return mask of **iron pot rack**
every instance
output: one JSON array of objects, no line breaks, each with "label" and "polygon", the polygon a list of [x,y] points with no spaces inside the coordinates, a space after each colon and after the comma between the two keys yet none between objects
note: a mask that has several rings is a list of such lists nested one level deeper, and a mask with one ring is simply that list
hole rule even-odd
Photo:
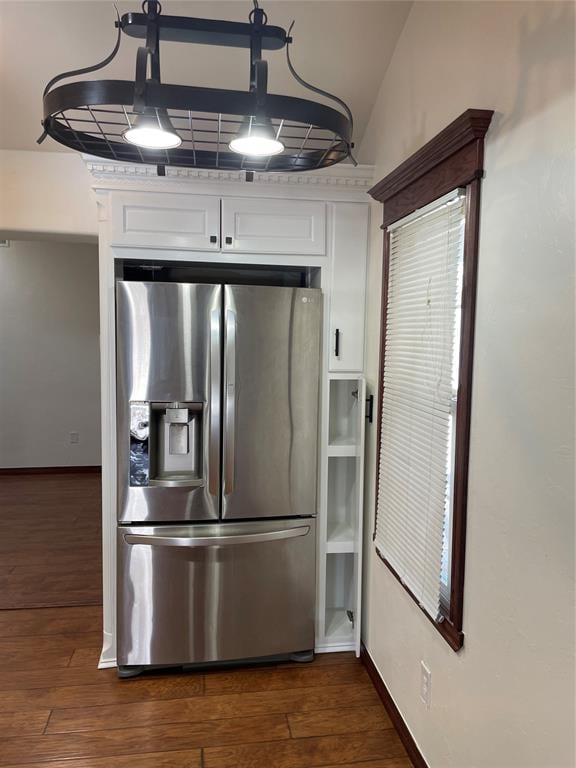
[{"label": "iron pot rack", "polygon": [[[166,166],[234,171],[300,172],[325,168],[352,157],[353,118],[348,106],[337,97],[304,81],[295,71],[290,60],[290,30],[268,25],[266,14],[255,1],[248,23],[161,15],[161,4],[154,0],[145,0],[141,13],[126,13],[115,22],[118,30],[116,45],[108,57],[96,65],[58,75],[47,84],[43,99],[43,132],[39,144],[47,136],[72,149],[109,160],[157,165],[161,175]],[[195,43],[250,49],[250,86],[248,91],[165,84],[160,79],[160,41]],[[267,63],[262,57],[262,50],[278,50],[286,48],[287,63],[291,73],[301,85],[336,102],[342,111],[311,100],[267,93]],[[177,148],[154,150],[127,143],[121,136],[143,112],[151,109],[169,120],[182,142]],[[256,157],[237,154],[229,149],[229,142],[236,137],[246,119],[255,116],[271,121],[276,137],[286,147],[280,155]],[[101,69],[114,58],[119,48],[122,34],[145,40],[145,45],[138,48],[135,80],[80,80],[54,87],[61,80]]]}]

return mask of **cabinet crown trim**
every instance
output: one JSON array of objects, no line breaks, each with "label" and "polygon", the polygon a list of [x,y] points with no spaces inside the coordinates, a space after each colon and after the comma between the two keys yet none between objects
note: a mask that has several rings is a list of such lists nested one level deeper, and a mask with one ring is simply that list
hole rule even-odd
[{"label": "cabinet crown trim", "polygon": [[174,183],[203,182],[223,182],[241,185],[243,189],[247,187],[268,186],[311,188],[334,188],[367,192],[373,183],[373,166],[363,165],[355,167],[345,166],[318,172],[296,173],[254,173],[252,182],[246,182],[244,172],[166,167],[166,177],[158,177],[156,166],[105,161],[84,154],[82,158],[88,171],[96,182],[104,182],[107,187],[112,182],[114,186],[130,181],[137,181],[150,186],[157,190],[160,185],[165,189]]}]

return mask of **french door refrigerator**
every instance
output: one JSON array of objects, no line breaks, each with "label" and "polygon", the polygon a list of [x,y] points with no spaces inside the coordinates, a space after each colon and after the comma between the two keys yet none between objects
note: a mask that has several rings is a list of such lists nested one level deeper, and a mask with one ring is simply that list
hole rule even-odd
[{"label": "french door refrigerator", "polygon": [[314,645],[316,554],[315,535],[320,339],[322,299],[319,289],[120,281],[117,285],[117,382],[118,572],[117,661],[121,677],[135,674],[148,665],[183,665],[290,655],[309,659]]}]

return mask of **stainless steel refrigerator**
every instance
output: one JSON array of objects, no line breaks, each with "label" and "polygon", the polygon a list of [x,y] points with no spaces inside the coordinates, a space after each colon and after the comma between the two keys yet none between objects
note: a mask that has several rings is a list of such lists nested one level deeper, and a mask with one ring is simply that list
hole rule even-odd
[{"label": "stainless steel refrigerator", "polygon": [[322,299],[319,289],[120,281],[117,285],[117,372],[118,586],[117,657],[120,676],[132,675],[148,665],[183,665],[290,655],[307,659],[314,647],[316,555],[315,535],[320,339]]}]

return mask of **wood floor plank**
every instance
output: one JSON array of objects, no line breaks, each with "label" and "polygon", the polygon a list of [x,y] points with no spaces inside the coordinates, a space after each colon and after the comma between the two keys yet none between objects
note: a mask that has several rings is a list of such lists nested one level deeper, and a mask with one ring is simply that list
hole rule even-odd
[{"label": "wood floor plank", "polygon": [[0,718],[0,738],[33,734],[42,734],[50,716],[50,710],[43,710],[39,709],[31,712],[3,712]]},{"label": "wood floor plank", "polygon": [[409,758],[405,757],[406,758],[394,758],[372,761],[366,761],[342,764],[338,765],[333,764],[325,766],[321,766],[318,768],[413,768],[413,764]]},{"label": "wood floor plank", "polygon": [[97,667],[101,652],[100,647],[93,648],[88,647],[84,648],[77,648],[72,655],[69,666],[72,667],[92,668]]},{"label": "wood floor plank", "polygon": [[[104,758],[95,758],[67,759],[45,762],[25,763],[17,768],[154,768],[201,768],[201,750],[193,750],[160,752],[145,754],[140,754],[136,757],[131,755],[123,756],[108,756]],[[16,768],[13,763],[6,768]]]},{"label": "wood floor plank", "polygon": [[87,632],[48,636],[8,637],[0,638],[0,670],[8,668],[12,669],[16,667],[38,668],[48,665],[55,667],[67,666],[76,648],[93,647],[101,638],[100,633]]},{"label": "wood floor plank", "polygon": [[302,665],[295,667],[249,669],[249,670],[240,669],[222,672],[212,672],[205,675],[206,695],[254,691],[351,684],[365,681],[369,679],[363,666],[358,662],[353,664],[328,665],[324,666]]},{"label": "wood floor plank", "polygon": [[[102,758],[95,758],[67,759],[45,762],[37,762],[18,765],[18,768],[137,768],[176,768],[201,768],[201,749],[193,750],[160,752],[145,754],[140,754],[136,757],[131,755],[117,756],[109,756]],[[14,763],[6,768],[16,768]]]},{"label": "wood floor plank", "polygon": [[[353,724],[352,730],[367,730],[358,723],[362,713],[374,727],[387,722],[385,714],[378,719],[372,711],[376,706],[384,712],[374,688],[367,685],[334,686],[327,688],[307,688],[201,697],[182,700],[148,701],[118,706],[102,706],[53,710],[47,732],[54,733],[100,730],[117,728],[128,722],[133,727],[159,724],[185,722],[198,722],[237,717],[239,712],[244,716],[254,716],[268,714],[312,713],[331,707],[335,701],[344,701],[351,707],[357,707],[356,714],[351,720]],[[309,721],[295,719],[295,729],[329,733],[345,732],[335,724],[336,716],[348,718],[338,709],[334,714],[322,721],[311,716]]]},{"label": "wood floor plank", "polygon": [[60,608],[28,609],[20,610],[0,611],[0,638],[22,636],[33,636],[71,634],[90,632],[100,632],[102,628],[102,609],[95,606],[70,607],[65,611]]},{"label": "wood floor plank", "polygon": [[26,711],[45,708],[63,710],[70,708],[79,708],[102,707],[147,701],[188,699],[203,694],[203,684],[201,675],[175,675],[165,678],[145,678],[129,681],[119,681],[115,679],[115,670],[106,670],[114,673],[105,684],[80,685],[61,687],[35,688],[26,690],[14,690],[0,691],[0,711]]},{"label": "wood floor plank", "polygon": [[334,697],[331,703],[340,702],[346,702],[346,708],[330,709],[325,707],[312,712],[289,713],[288,718],[291,733],[294,738],[304,738],[314,736],[332,735],[365,731],[375,731],[379,729],[393,728],[392,724],[382,704],[377,700],[369,707],[357,707],[344,697]]},{"label": "wood floor plank", "polygon": [[288,740],[290,736],[285,716],[265,716],[263,717],[239,718],[206,722],[194,724],[165,725],[142,728],[128,728],[91,732],[59,734],[47,734],[42,736],[0,739],[0,765],[21,764],[28,762],[53,760],[57,759],[129,754],[136,755],[149,752],[194,749],[212,745],[243,744],[268,740]]},{"label": "wood floor plank", "polygon": [[82,474],[53,476],[44,474],[0,477],[0,609],[12,609],[74,605],[96,605],[101,603],[101,482],[99,475]]},{"label": "wood floor plank", "polygon": [[49,593],[53,593],[59,590],[77,591],[82,590],[89,592],[91,597],[99,595],[100,586],[93,578],[93,571],[77,571],[73,573],[65,571],[53,573],[45,573],[41,578],[41,584],[39,584],[39,575],[22,573],[20,567],[15,567],[10,574],[0,578],[0,589],[4,592],[19,592],[38,601],[38,597],[42,597]]},{"label": "wood floor plank", "polygon": [[[335,652],[333,653],[323,653],[315,654],[314,661],[307,665],[310,666],[322,666],[345,663],[358,664],[358,660],[354,653],[355,652]],[[303,665],[299,662],[289,662],[281,666],[296,667],[300,667]]]},{"label": "wood floor plank", "polygon": [[378,733],[351,734],[304,739],[293,739],[287,742],[266,743],[238,745],[227,747],[209,747],[204,749],[204,768],[317,768],[328,765],[341,766],[362,761],[406,756],[399,738],[393,728]]},{"label": "wood floor plank", "polygon": [[[0,677],[0,691],[13,690],[17,689],[24,690],[53,687],[66,687],[74,685],[82,685],[86,686],[94,684],[110,683],[117,680],[116,669],[98,669],[79,667],[72,668],[68,667],[58,668],[44,666],[33,669],[28,667],[20,668],[9,667],[1,670]],[[69,662],[72,654],[68,658]]]}]

